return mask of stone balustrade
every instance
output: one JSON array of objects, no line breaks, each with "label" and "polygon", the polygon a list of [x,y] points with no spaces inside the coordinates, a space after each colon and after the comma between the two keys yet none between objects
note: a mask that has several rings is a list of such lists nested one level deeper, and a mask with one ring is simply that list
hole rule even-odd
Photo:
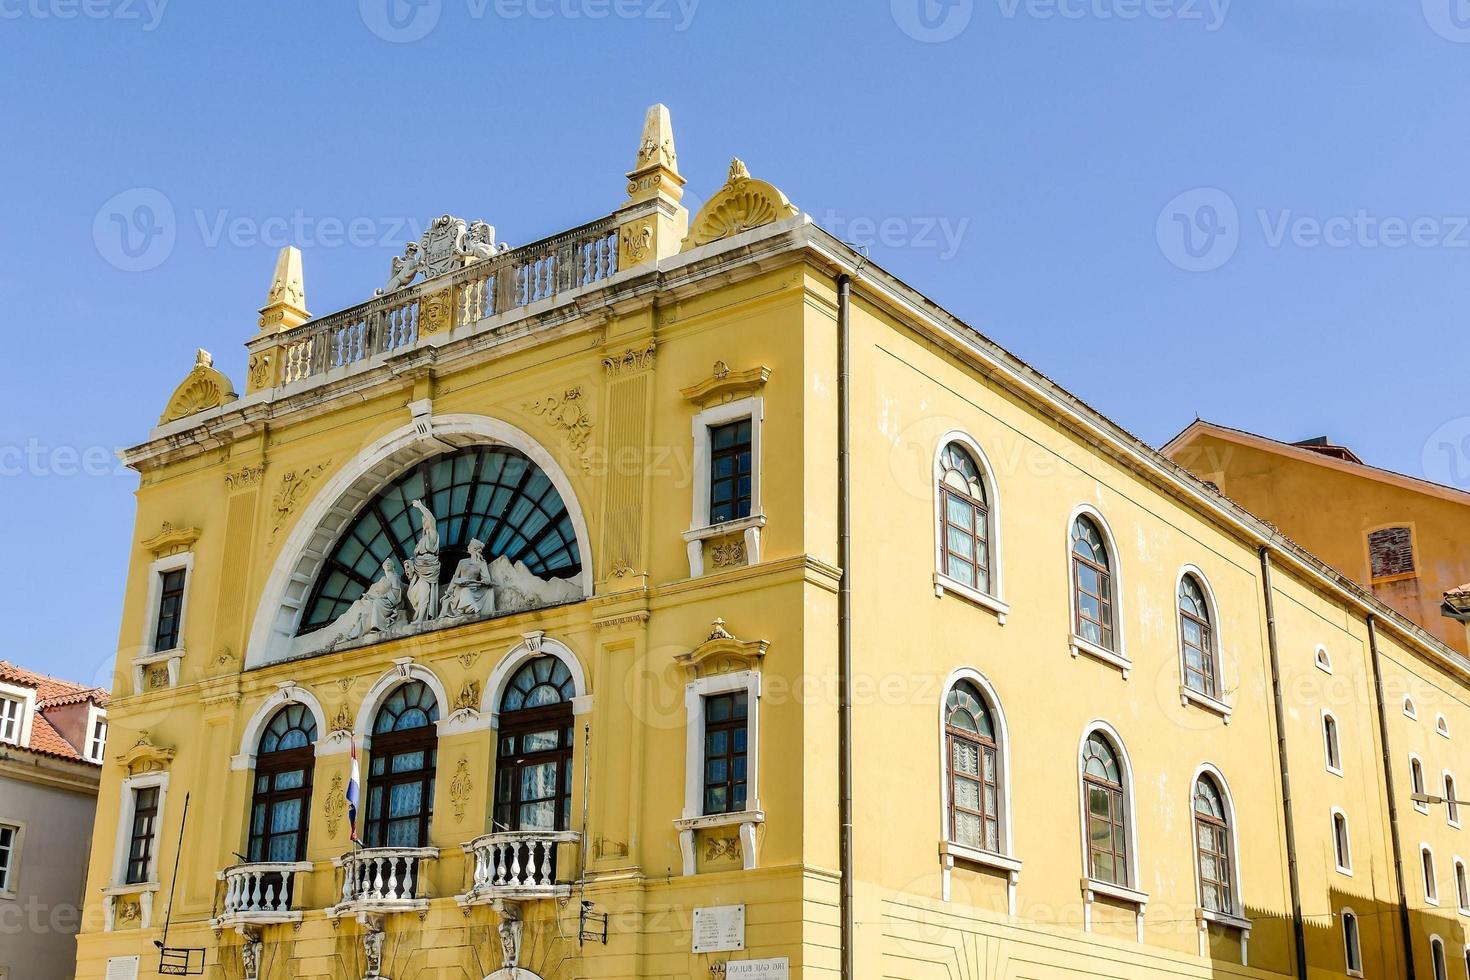
[{"label": "stone balustrade", "polygon": [[464,905],[487,903],[502,899],[527,899],[564,897],[570,893],[571,848],[563,845],[580,845],[581,836],[578,832],[531,831],[488,834],[462,846],[471,863],[471,888],[457,900]]},{"label": "stone balustrade", "polygon": [[326,912],[331,916],[371,912],[387,912],[426,909],[431,890],[424,876],[426,862],[439,857],[436,848],[405,848],[381,847],[360,849],[337,858],[334,863],[342,872],[340,902]]},{"label": "stone balustrade", "polygon": [[302,911],[298,904],[298,875],[312,872],[313,865],[308,862],[263,862],[238,865],[219,872],[218,877],[224,883],[223,910],[214,923],[218,928],[246,924],[269,924],[301,921]]}]

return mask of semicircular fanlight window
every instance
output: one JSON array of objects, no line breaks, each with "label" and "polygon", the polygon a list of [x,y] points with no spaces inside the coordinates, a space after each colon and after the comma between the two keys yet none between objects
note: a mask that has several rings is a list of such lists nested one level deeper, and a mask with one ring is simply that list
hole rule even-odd
[{"label": "semicircular fanlight window", "polygon": [[523,454],[509,448],[478,446],[423,461],[398,477],[361,508],[336,541],[318,576],[301,621],[300,635],[312,632],[338,619],[382,574],[382,563],[391,558],[400,569],[411,559],[421,530],[411,503],[423,499],[435,516],[440,536],[441,584],[450,578],[459,561],[466,557],[471,539],[484,542],[487,563],[500,558],[523,563],[532,574],[543,579],[572,579],[583,569],[577,539],[566,504],[545,473]]},{"label": "semicircular fanlight window", "polygon": [[517,670],[508,683],[499,707],[503,713],[548,706],[571,701],[575,696],[575,685],[569,669],[558,657],[543,655],[529,661]]}]

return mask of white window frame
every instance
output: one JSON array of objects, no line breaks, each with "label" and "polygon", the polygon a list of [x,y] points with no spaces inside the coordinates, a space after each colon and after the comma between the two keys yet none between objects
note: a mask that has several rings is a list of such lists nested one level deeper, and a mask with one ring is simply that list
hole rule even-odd
[{"label": "white window frame", "polygon": [[[957,861],[980,865],[1006,874],[1008,878],[1008,908],[1011,915],[1016,915],[1017,889],[1022,862],[1015,856],[1011,826],[1012,804],[1008,725],[998,696],[989,680],[977,670],[968,667],[957,669],[945,680],[940,701],[938,724],[941,785],[940,833],[941,881],[942,901],[950,902],[952,871]],[[952,839],[949,817],[951,782],[947,746],[946,701],[951,690],[961,681],[969,681],[981,691],[996,730],[999,833],[1000,849],[995,852],[960,844]]]},{"label": "white window frame", "polygon": [[[181,656],[185,653],[186,643],[187,618],[193,573],[194,554],[191,550],[157,559],[150,564],[146,622],[141,647],[144,657],[160,657],[165,654]],[[159,650],[154,647],[159,617],[163,575],[181,569],[185,572],[184,588],[180,603],[178,641],[176,646],[168,650]]]},{"label": "white window frame", "polygon": [[[1177,656],[1180,673],[1180,698],[1182,706],[1194,705],[1220,715],[1225,725],[1230,723],[1233,707],[1223,699],[1227,689],[1224,666],[1225,659],[1220,636],[1220,616],[1217,599],[1207,576],[1198,566],[1187,564],[1182,566],[1176,578],[1174,593],[1174,611],[1178,645]],[[1211,650],[1207,652],[1212,656],[1216,686],[1216,696],[1211,696],[1189,687],[1185,682],[1185,671],[1182,611],[1179,607],[1179,593],[1186,577],[1193,577],[1205,598],[1211,636]]]},{"label": "white window frame", "polygon": [[1434,980],[1448,980],[1448,964],[1444,941],[1439,935],[1433,934],[1430,938],[1431,968]]},{"label": "white window frame", "polygon": [[36,704],[36,693],[33,688],[0,681],[0,698],[15,702],[18,706],[16,736],[13,740],[0,737],[0,744],[10,744],[22,747],[27,747],[30,743]]},{"label": "white window frame", "polygon": [[1437,864],[1432,847],[1426,842],[1420,842],[1420,867],[1425,903],[1436,908],[1440,906],[1437,878]]},{"label": "white window frame", "polygon": [[1446,814],[1446,821],[1449,826],[1457,829],[1461,827],[1459,805],[1454,801],[1457,799],[1458,781],[1451,770],[1446,769],[1441,772],[1441,788],[1445,798]]},{"label": "white window frame", "polygon": [[[1345,812],[1339,807],[1331,807],[1330,838],[1333,844],[1334,858],[1337,873],[1352,877],[1352,849],[1350,823]],[[1345,856],[1339,853],[1337,833],[1337,821],[1341,818],[1343,830],[1343,848],[1346,852]],[[1341,860],[1346,857],[1346,864]]]},{"label": "white window frame", "polygon": [[1417,720],[1417,709],[1412,697],[1406,695],[1403,699],[1403,714],[1410,719]]},{"label": "white window frame", "polygon": [[[159,849],[164,822],[166,798],[169,781],[169,772],[154,772],[137,775],[129,775],[122,780],[120,791],[122,795],[117,828],[111,883],[113,887],[138,890],[146,886],[158,886],[158,871]],[[153,839],[151,876],[146,882],[127,884],[126,877],[137,790],[151,788],[158,787],[158,817],[155,823]]]},{"label": "white window frame", "polygon": [[[1455,901],[1458,912],[1462,915],[1470,916],[1470,871],[1467,871],[1463,858],[1459,855],[1454,855],[1453,861]],[[1463,882],[1465,888],[1461,888]]]},{"label": "white window frame", "polygon": [[[696,874],[694,842],[696,830],[739,825],[744,869],[750,870],[756,867],[756,827],[766,820],[759,799],[760,720],[761,672],[749,669],[693,679],[686,686],[685,698],[686,718],[686,751],[685,802],[682,818],[674,823],[680,837],[684,875],[689,876]],[[703,811],[704,742],[706,729],[705,702],[706,697],[741,691],[747,693],[747,797],[745,810],[706,815]]]},{"label": "white window frame", "polygon": [[[1066,587],[1069,645],[1071,655],[1075,658],[1083,654],[1118,668],[1124,680],[1129,678],[1133,665],[1127,653],[1124,623],[1124,597],[1122,560],[1116,537],[1107,521],[1097,508],[1089,504],[1080,504],[1072,512],[1065,525]],[[1072,530],[1078,518],[1086,515],[1096,524],[1103,537],[1109,558],[1109,575],[1112,586],[1112,600],[1114,649],[1110,650],[1078,635],[1078,615],[1073,550]]]},{"label": "white window frame", "polygon": [[[690,529],[682,534],[687,547],[691,579],[704,574],[704,542],[708,539],[736,533],[742,533],[748,564],[759,564],[761,531],[767,522],[762,503],[762,446],[763,400],[762,396],[752,396],[709,408],[696,414],[692,421],[693,453],[693,493]],[[710,524],[709,498],[711,482],[711,428],[749,418],[751,425],[751,496],[750,513],[747,517],[715,525]]]},{"label": "white window frame", "polygon": [[1450,732],[1447,720],[1443,713],[1439,713],[1436,717],[1436,731],[1441,737],[1450,738]]},{"label": "white window frame", "polygon": [[[1427,795],[1427,781],[1424,775],[1424,770],[1421,758],[1416,753],[1410,752],[1409,757],[1409,777],[1411,794]],[[1427,802],[1419,801],[1413,801],[1413,808],[1422,814],[1429,814],[1429,806]],[[1416,784],[1416,769],[1418,776]]]},{"label": "white window frame", "polygon": [[[1350,977],[1360,978],[1364,976],[1361,937],[1361,919],[1351,907],[1344,907],[1339,913],[1344,946],[1344,972]],[[1355,941],[1349,944],[1349,932],[1345,923],[1349,917],[1352,921],[1354,926],[1351,937]],[[1356,968],[1351,966],[1354,960],[1359,964]]]},{"label": "white window frame", "polygon": [[[1122,737],[1111,724],[1101,719],[1094,719],[1085,726],[1078,744],[1076,759],[1076,783],[1078,794],[1082,878],[1084,931],[1090,932],[1092,924],[1092,906],[1098,895],[1131,904],[1135,907],[1136,938],[1139,943],[1143,942],[1144,918],[1150,895],[1137,888],[1140,883],[1133,766]],[[1085,791],[1085,755],[1088,738],[1095,733],[1103,733],[1117,753],[1122,772],[1124,817],[1128,833],[1128,887],[1091,878],[1088,848],[1087,797]]]},{"label": "white window frame", "polygon": [[[82,749],[83,756],[89,761],[96,764],[101,764],[105,759],[106,740],[109,728],[108,718],[106,710],[93,704],[89,706],[85,740]],[[100,737],[102,744],[93,752],[94,742],[98,740],[96,729],[100,723],[102,729]]]},{"label": "white window frame", "polygon": [[0,821],[0,829],[10,829],[13,833],[8,863],[0,867],[0,900],[16,900],[19,894],[18,883],[21,857],[23,850],[26,827],[24,823],[8,819]]},{"label": "white window frame", "polygon": [[[933,486],[935,527],[934,589],[936,597],[941,598],[947,593],[952,593],[994,613],[1000,626],[1005,624],[1011,608],[1004,598],[1003,547],[1001,525],[1001,500],[993,469],[987,456],[976,439],[962,430],[952,430],[942,436],[936,448],[931,469],[931,482]],[[949,576],[943,566],[945,523],[939,468],[943,453],[952,444],[958,444],[968,452],[980,470],[980,477],[986,498],[988,543],[991,586],[991,592],[986,592],[958,581]]]},{"label": "white window frame", "polygon": [[[1324,752],[1324,767],[1328,772],[1340,777],[1344,776],[1344,761],[1342,743],[1341,725],[1335,715],[1329,709],[1321,709],[1321,735]],[[1331,723],[1332,738],[1329,740],[1329,719]],[[1337,761],[1335,767],[1332,760],[1335,753]]]},{"label": "white window frame", "polygon": [[1320,670],[1330,675],[1334,673],[1330,654],[1324,646],[1317,645],[1314,655],[1314,665]]}]

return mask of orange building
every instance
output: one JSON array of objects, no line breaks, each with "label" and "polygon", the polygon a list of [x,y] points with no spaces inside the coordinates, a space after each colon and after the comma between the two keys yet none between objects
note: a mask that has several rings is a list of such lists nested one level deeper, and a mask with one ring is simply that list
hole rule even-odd
[{"label": "orange building", "polygon": [[1267,520],[1348,577],[1370,588],[1381,600],[1462,653],[1470,652],[1464,625],[1443,611],[1447,593],[1463,591],[1470,578],[1470,545],[1462,531],[1470,522],[1470,492],[1368,465],[1349,449],[1321,437],[1291,444],[1198,419],[1163,447],[1164,454],[1219,488],[1222,493]]}]

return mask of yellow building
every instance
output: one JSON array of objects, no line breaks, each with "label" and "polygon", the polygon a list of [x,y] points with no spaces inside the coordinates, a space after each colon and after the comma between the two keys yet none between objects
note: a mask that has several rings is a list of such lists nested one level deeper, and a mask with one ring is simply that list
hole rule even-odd
[{"label": "yellow building", "polygon": [[1470,899],[1459,808],[1409,798],[1440,795],[1470,728],[1470,663],[819,227],[738,161],[698,215],[687,215],[668,112],[654,108],[618,209],[575,230],[506,250],[486,224],[443,217],[395,263],[383,292],[350,310],[310,319],[298,252],[284,251],[250,350],[243,396],[203,353],[146,442],[126,453],[142,479],[114,702],[77,976],[115,979],[196,970],[211,978],[728,978],[1393,977],[1465,971]]},{"label": "yellow building", "polygon": [[1441,613],[1445,594],[1470,581],[1470,552],[1462,533],[1470,519],[1470,493],[1365,464],[1353,451],[1320,438],[1290,444],[1198,419],[1160,450],[1167,456],[1219,487],[1226,496],[1279,527],[1281,531],[1346,575],[1370,588],[1376,597],[1462,653],[1470,653],[1464,626]]}]

